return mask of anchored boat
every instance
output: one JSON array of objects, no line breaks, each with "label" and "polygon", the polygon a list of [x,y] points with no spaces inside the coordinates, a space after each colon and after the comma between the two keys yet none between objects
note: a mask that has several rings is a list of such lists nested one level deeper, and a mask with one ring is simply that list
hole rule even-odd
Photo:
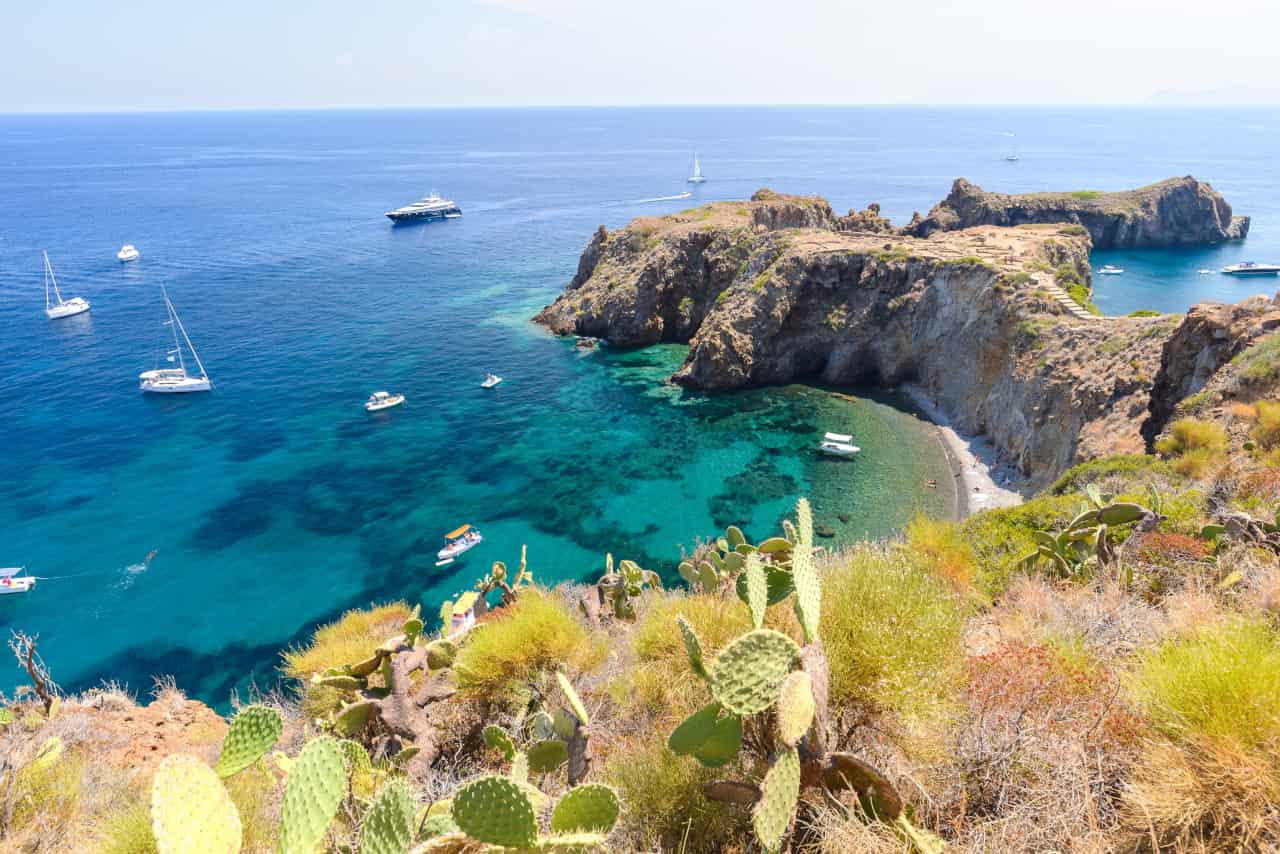
[{"label": "anchored boat", "polygon": [[819,445],[819,449],[822,453],[833,456],[845,457],[852,456],[860,452],[860,448],[852,444],[853,436],[851,435],[827,432]]},{"label": "anchored boat", "polygon": [[[173,348],[166,353],[166,362],[176,363],[178,367],[151,370],[139,374],[140,388],[144,393],[184,393],[210,391],[212,386],[204,367],[182,324],[174,307],[162,285],[162,293],[169,319],[163,324],[170,327],[173,334]],[[184,341],[199,370],[198,376],[188,373],[183,348]]]},{"label": "anchored boat", "polygon": [[49,319],[59,319],[80,314],[90,310],[90,305],[88,301],[80,297],[74,297],[68,300],[64,300],[61,295],[47,253],[43,252],[44,260],[46,298],[46,306],[45,313]]},{"label": "anchored boat", "polygon": [[433,189],[430,194],[415,202],[388,212],[384,214],[395,223],[407,221],[431,219],[453,219],[461,216],[461,211],[457,204],[451,200],[442,197]]},{"label": "anchored boat", "polygon": [[708,180],[702,173],[701,166],[695,151],[693,160],[692,175],[687,179],[687,183],[700,184]]},{"label": "anchored boat", "polygon": [[1125,272],[1124,268],[1112,265],[1105,265],[1097,271],[1102,275],[1119,275]]},{"label": "anchored boat", "polygon": [[1224,266],[1221,272],[1225,274],[1241,276],[1262,275],[1273,275],[1280,274],[1280,265],[1246,261],[1237,264]]},{"label": "anchored boat", "polygon": [[121,248],[117,254],[117,258],[122,262],[129,262],[139,260],[140,254],[136,247],[131,244],[126,244]]},{"label": "anchored boat", "polygon": [[495,387],[502,382],[502,378],[491,373],[487,373],[485,380],[481,383],[481,387],[485,389],[490,389]]},{"label": "anchored boat", "polygon": [[30,591],[36,584],[36,578],[29,576],[23,576],[18,574],[24,571],[24,567],[10,567],[8,568],[0,568],[0,595],[7,594],[24,593]]},{"label": "anchored boat", "polygon": [[443,536],[446,540],[446,546],[439,551],[437,555],[438,559],[437,566],[448,564],[467,551],[481,543],[483,538],[479,531],[467,523]]},{"label": "anchored boat", "polygon": [[384,391],[375,391],[365,403],[364,407],[367,412],[378,412],[398,406],[405,402],[405,396],[399,393],[394,394]]}]

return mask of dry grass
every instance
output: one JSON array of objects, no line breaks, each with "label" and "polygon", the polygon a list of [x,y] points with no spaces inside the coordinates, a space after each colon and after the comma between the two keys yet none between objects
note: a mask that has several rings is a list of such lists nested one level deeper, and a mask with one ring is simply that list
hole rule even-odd
[{"label": "dry grass", "polygon": [[1270,450],[1280,446],[1280,402],[1263,400],[1259,400],[1256,404],[1256,422],[1250,433],[1251,438],[1264,449]]},{"label": "dry grass", "polygon": [[1222,465],[1228,443],[1226,432],[1218,423],[1187,418],[1173,422],[1168,436],[1156,442],[1157,451],[1175,458],[1174,469],[1180,474],[1193,479],[1203,479]]},{"label": "dry grass", "polygon": [[317,628],[310,643],[300,648],[292,648],[282,653],[283,663],[282,668],[289,677],[303,681],[330,668],[338,668],[368,659],[375,648],[389,638],[399,633],[410,612],[408,605],[402,601],[365,609],[347,611],[338,621]]},{"label": "dry grass", "polygon": [[973,589],[976,572],[976,558],[972,547],[964,537],[959,526],[949,521],[937,520],[922,515],[918,515],[908,523],[905,533],[907,547],[922,563],[930,571],[948,580],[957,590],[968,591]]}]

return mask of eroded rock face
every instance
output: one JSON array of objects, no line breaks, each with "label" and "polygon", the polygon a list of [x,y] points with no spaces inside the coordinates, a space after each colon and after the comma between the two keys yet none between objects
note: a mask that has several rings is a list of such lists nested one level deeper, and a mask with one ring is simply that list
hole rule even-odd
[{"label": "eroded rock face", "polygon": [[927,218],[913,220],[906,230],[917,237],[979,225],[1013,226],[1034,223],[1076,223],[1087,229],[1097,249],[1217,244],[1246,237],[1249,225],[1248,217],[1233,216],[1229,203],[1210,185],[1188,176],[1170,179],[1135,190],[1112,193],[1081,191],[1070,193],[1037,193],[1016,195],[988,192],[962,178],[956,180],[948,196],[931,210]]},{"label": "eroded rock face", "polygon": [[1143,426],[1143,435],[1151,442],[1168,425],[1179,402],[1205,388],[1231,359],[1263,337],[1280,329],[1280,302],[1273,298],[1257,295],[1237,304],[1202,304],[1193,307],[1163,346],[1161,367],[1153,387],[1148,421]]},{"label": "eroded rock face", "polygon": [[809,379],[835,384],[921,384],[964,430],[987,435],[1040,488],[1077,461],[1106,454],[1140,452],[1147,446],[1142,431],[1157,376],[1180,377],[1191,370],[1180,366],[1205,332],[1186,334],[1170,345],[1180,317],[1083,319],[1068,314],[1047,292],[1063,264],[1088,283],[1090,236],[1060,222],[1010,226],[988,225],[933,233],[927,238],[886,231],[876,208],[836,219],[822,200],[761,193],[748,202],[718,203],[662,219],[643,219],[591,243],[579,268],[592,270],[535,318],[556,333],[603,336],[616,345],[633,346],[665,341],[690,343],[689,354],[672,380],[697,389],[720,390]]}]

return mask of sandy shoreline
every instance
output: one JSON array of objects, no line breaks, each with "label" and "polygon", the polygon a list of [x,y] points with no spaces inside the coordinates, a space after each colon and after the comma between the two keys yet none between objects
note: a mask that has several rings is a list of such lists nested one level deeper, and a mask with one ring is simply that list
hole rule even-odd
[{"label": "sandy shoreline", "polygon": [[959,521],[980,510],[1017,505],[1023,501],[1023,496],[1017,491],[1025,480],[1015,467],[1000,461],[998,452],[987,438],[959,433],[951,426],[950,419],[936,406],[924,389],[914,385],[904,385],[900,388],[935,426],[937,435],[951,465],[955,489],[954,515]]}]

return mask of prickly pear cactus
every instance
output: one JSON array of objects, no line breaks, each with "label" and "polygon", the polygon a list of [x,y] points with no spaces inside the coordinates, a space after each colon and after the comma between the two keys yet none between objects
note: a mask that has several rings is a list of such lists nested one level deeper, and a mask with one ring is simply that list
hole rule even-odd
[{"label": "prickly pear cactus", "polygon": [[547,712],[540,710],[530,716],[526,724],[526,730],[530,738],[536,740],[544,740],[555,736],[554,720]]},{"label": "prickly pear cactus", "polygon": [[232,721],[225,738],[216,768],[218,775],[225,778],[254,764],[274,746],[283,729],[283,719],[277,710],[261,705],[251,705],[240,710]]},{"label": "prickly pear cactus", "polygon": [[436,640],[426,645],[428,667],[433,670],[441,669],[452,666],[457,652],[457,646],[453,642],[445,640]]},{"label": "prickly pear cactus", "polygon": [[557,769],[568,760],[568,746],[566,742],[559,739],[547,739],[529,747],[527,753],[529,770],[541,773],[549,773]]},{"label": "prickly pear cactus", "polygon": [[366,725],[372,712],[374,703],[370,701],[361,700],[350,704],[338,712],[334,722],[334,729],[341,736],[348,737],[360,732]]},{"label": "prickly pear cactus", "polygon": [[238,812],[216,773],[197,758],[182,754],[172,754],[164,759],[155,772],[151,793],[152,830],[159,854],[236,854],[240,850],[242,830]]},{"label": "prickly pear cactus", "polygon": [[713,702],[688,717],[672,731],[668,739],[668,748],[678,755],[691,755],[714,733],[721,709],[719,702]]},{"label": "prickly pear cactus", "polygon": [[726,541],[731,549],[735,549],[740,545],[746,543],[746,539],[741,529],[736,526],[731,525],[726,528]]},{"label": "prickly pear cactus", "polygon": [[458,827],[470,837],[484,843],[516,848],[531,848],[537,839],[537,827],[533,805],[520,785],[504,777],[488,776],[473,781],[462,787],[453,798],[451,814]]},{"label": "prickly pear cactus", "polygon": [[503,729],[495,725],[487,725],[482,732],[483,739],[488,747],[499,750],[510,761],[515,757],[516,747],[509,734]]},{"label": "prickly pear cactus", "polygon": [[571,789],[557,804],[552,814],[550,827],[553,834],[588,832],[608,833],[617,821],[620,811],[620,802],[615,790],[607,786],[596,784],[584,784]]},{"label": "prickly pear cactus", "polygon": [[710,736],[693,752],[693,756],[705,767],[714,768],[721,767],[737,756],[742,744],[742,719],[735,715],[729,715],[718,720]]},{"label": "prickly pear cactus", "polygon": [[395,780],[384,785],[378,793],[365,816],[360,829],[359,846],[360,854],[406,854],[413,840],[414,832],[414,803],[408,786],[403,780]]},{"label": "prickly pear cactus", "polygon": [[339,742],[349,771],[353,772],[370,769],[373,767],[371,758],[363,745],[353,740],[345,739]]},{"label": "prickly pear cactus", "polygon": [[712,695],[728,710],[738,715],[752,715],[763,711],[777,700],[782,683],[798,659],[800,652],[799,647],[789,638],[773,630],[763,629],[750,632],[737,638],[713,661],[710,670]]},{"label": "prickly pear cactus", "polygon": [[583,726],[589,725],[590,720],[583,703],[565,674],[557,671],[557,679],[572,712]]},{"label": "prickly pear cactus", "polygon": [[323,736],[307,742],[291,768],[283,800],[280,830],[280,854],[312,854],[327,832],[345,793],[347,778],[343,750],[335,739]]},{"label": "prickly pear cactus", "polygon": [[1099,521],[1107,525],[1121,525],[1136,521],[1141,518],[1145,509],[1139,505],[1130,503],[1117,503],[1099,509],[1098,514]]},{"label": "prickly pear cactus", "polygon": [[757,838],[766,851],[775,852],[780,850],[782,841],[793,819],[798,799],[800,780],[800,763],[797,751],[793,747],[781,753],[765,776],[761,786],[761,796],[752,810],[752,822]]},{"label": "prickly pear cactus", "polygon": [[812,556],[813,529],[812,512],[808,501],[802,497],[797,504],[797,513],[799,521],[799,541],[795,547],[792,564],[793,583],[796,595],[795,608],[805,634],[805,640],[810,643],[818,640],[821,606],[821,585]]},{"label": "prickly pear cactus", "polygon": [[677,616],[677,621],[690,662],[691,668],[697,675],[707,679],[707,674],[704,661],[701,642],[693,626],[686,620],[684,615]]},{"label": "prickly pear cactus", "polygon": [[815,715],[815,703],[810,675],[800,669],[789,674],[782,684],[777,709],[777,720],[779,739],[790,748],[797,745],[811,726]]},{"label": "prickly pear cactus", "polygon": [[747,557],[745,571],[747,601],[751,614],[753,626],[757,630],[762,628],[768,604],[768,588],[766,574],[760,557],[757,553]]}]

